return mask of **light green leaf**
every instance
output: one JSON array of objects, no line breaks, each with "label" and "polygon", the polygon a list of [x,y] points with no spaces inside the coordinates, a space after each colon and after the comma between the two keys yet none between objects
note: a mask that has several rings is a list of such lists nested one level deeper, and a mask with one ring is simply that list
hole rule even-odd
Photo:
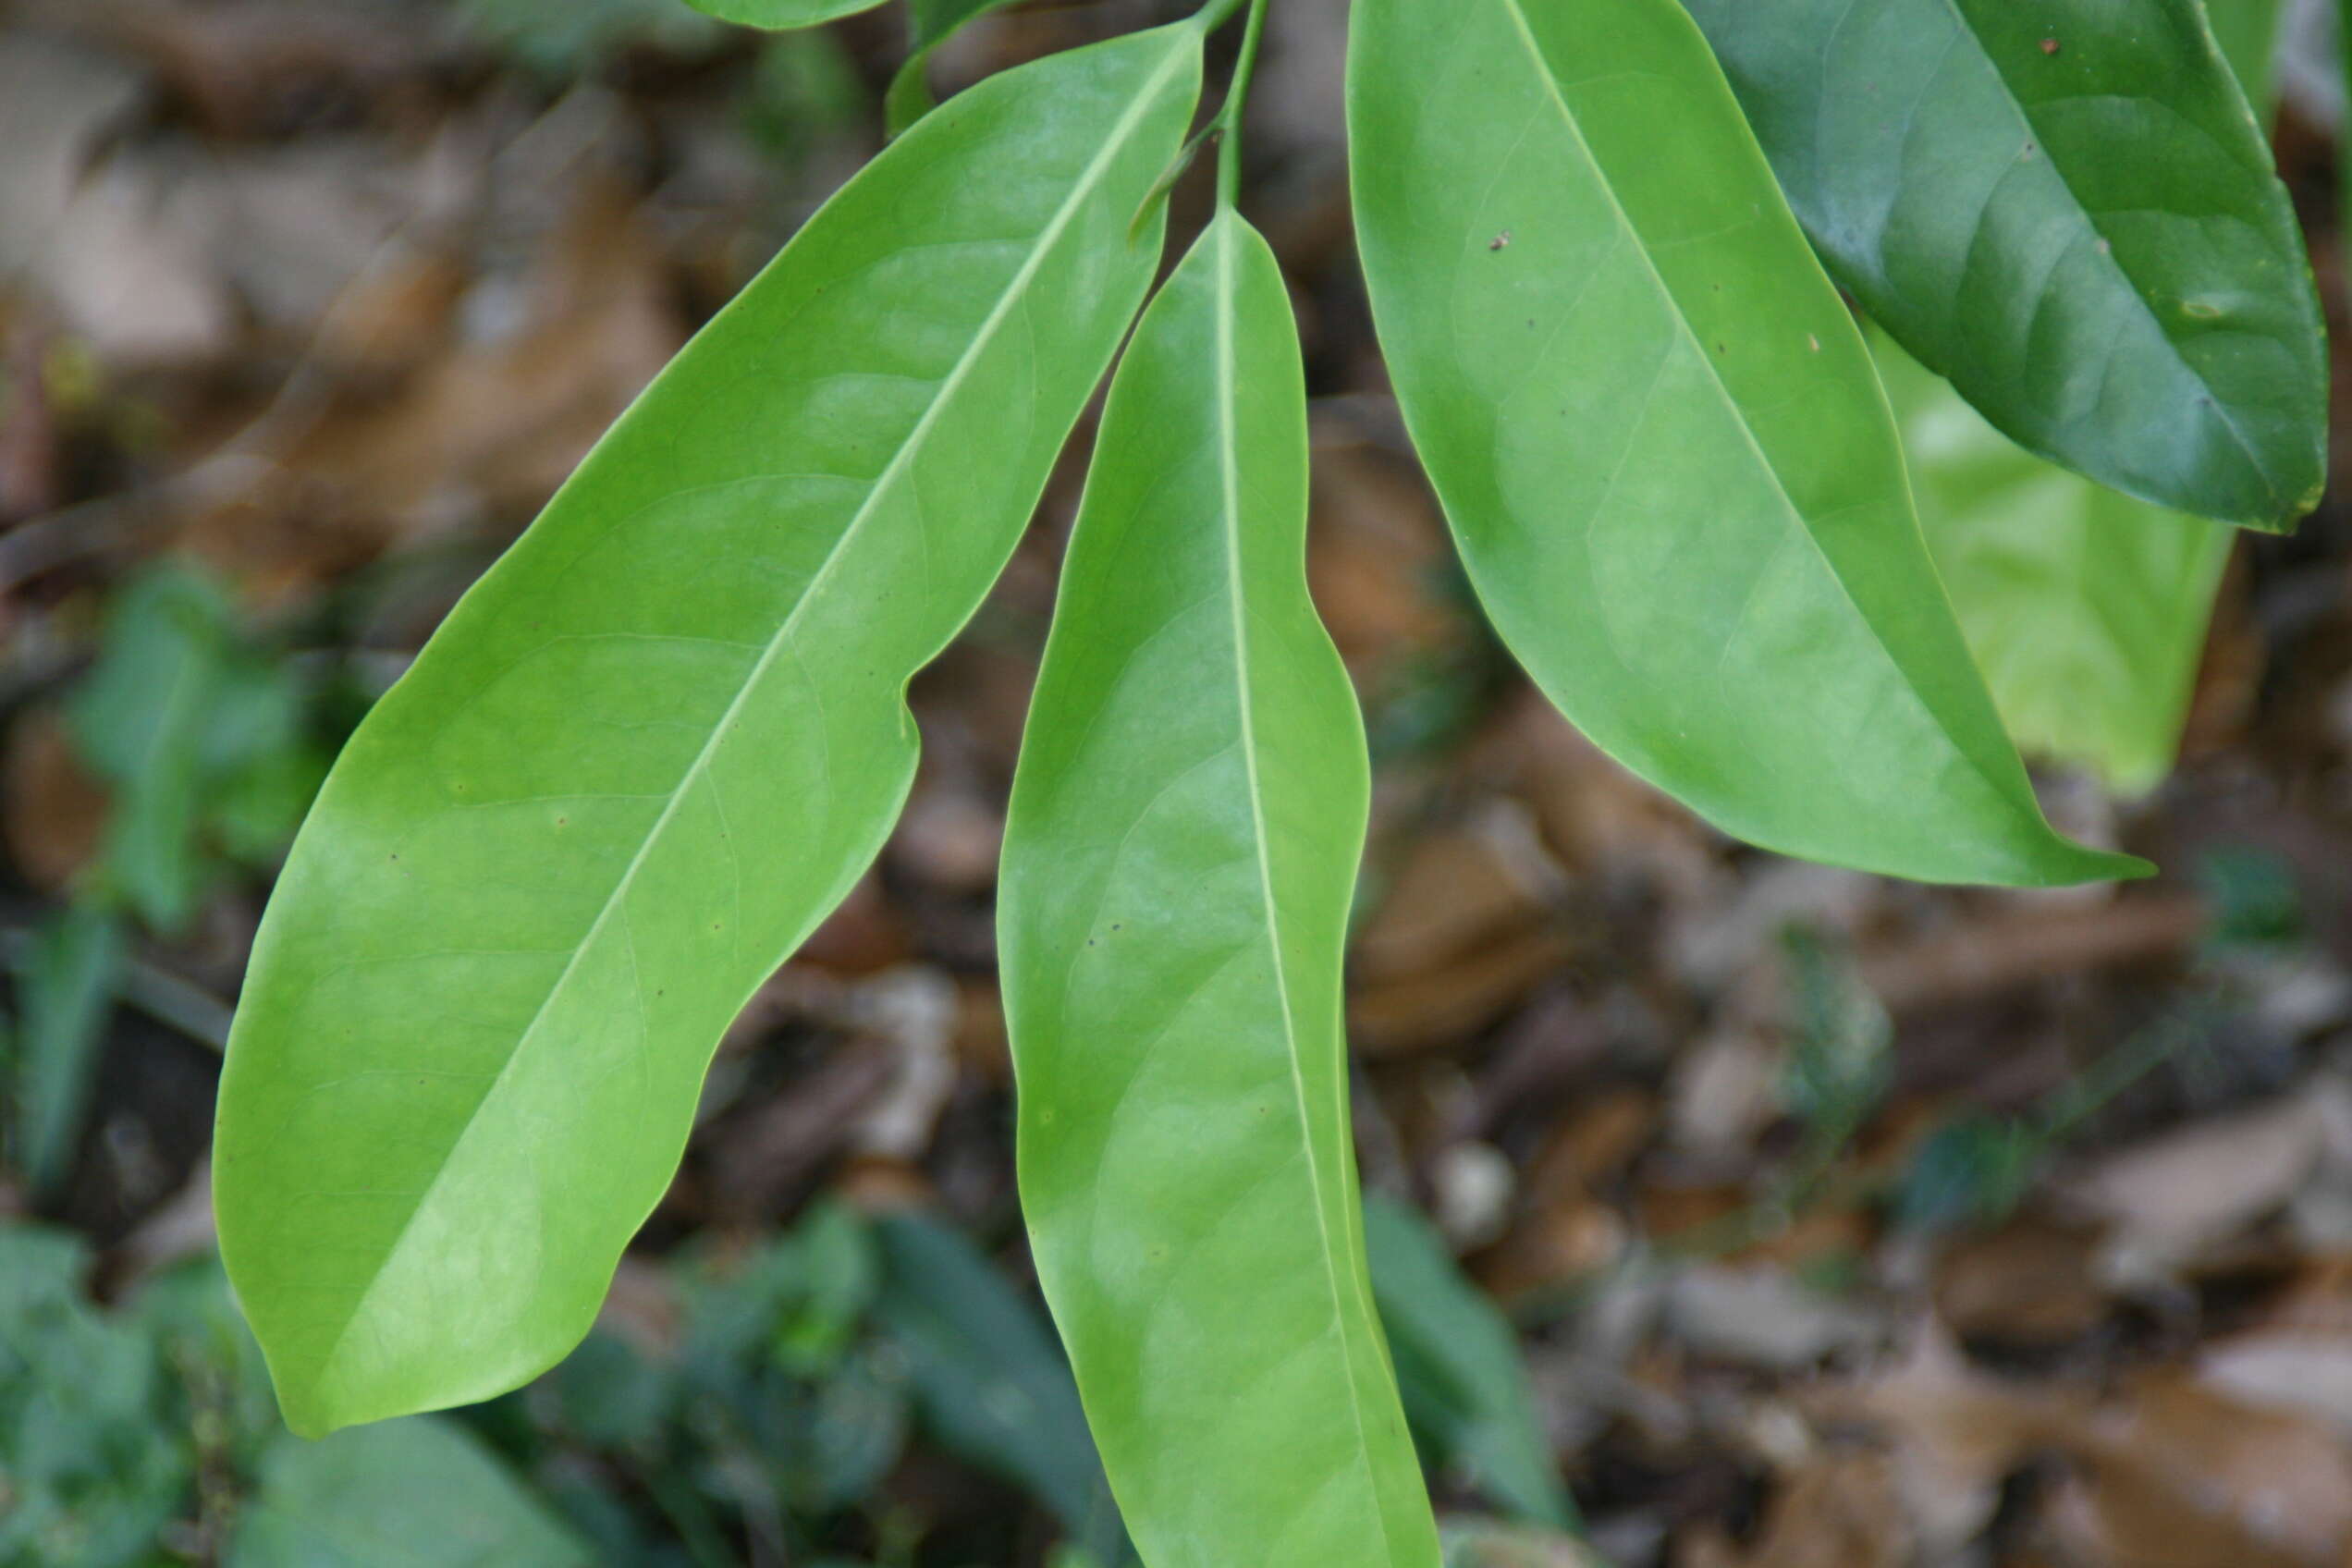
[{"label": "light green leaf", "polygon": [[1109,1563],[1127,1560],[1125,1535],[1066,1364],[1039,1314],[959,1231],[912,1213],[878,1219],[874,1229],[885,1266],[875,1317],[901,1352],[924,1424],[944,1449],[1020,1485],[1049,1507],[1090,1556]]},{"label": "light green leaf", "polygon": [[927,65],[932,52],[965,24],[982,15],[1012,5],[1016,0],[909,0],[910,54],[889,85],[886,100],[887,129],[894,136],[901,133],[936,105],[927,79]]},{"label": "light green leaf", "polygon": [[593,1556],[569,1528],[545,1510],[479,1441],[449,1420],[423,1416],[338,1435],[320,1443],[284,1436],[264,1463],[259,1497],[240,1517],[227,1568],[589,1568]]},{"label": "light green leaf", "polygon": [[784,31],[816,26],[877,7],[884,0],[687,0],[695,9],[728,22],[771,31]]},{"label": "light green leaf", "polygon": [[1184,132],[1199,89],[1199,28],[1185,23],[1048,59],[982,84],[873,162],[655,383],[512,550],[477,585],[351,741],[297,843],[262,929],[225,1069],[214,1170],[223,1252],[296,1429],[306,1432],[494,1395],[548,1367],[586,1332],[622,1247],[670,1181],[715,1043],[736,1011],[869,864],[907,794],[918,746],[903,688],[970,617],[1017,541],[1057,453],[1155,272],[1160,230],[1133,218]]},{"label": "light green leaf", "polygon": [[1716,47],[1794,207],[1842,282],[1895,337],[2025,447],[2147,500],[2253,527],[2281,528],[2313,508],[2323,486],[2326,369],[2319,308],[2293,209],[2272,170],[2268,147],[2194,0],[1685,0]]},{"label": "light green leaf", "polygon": [[1695,26],[1672,0],[1357,0],[1348,92],[1357,223],[1377,318],[1402,408],[1496,629],[1550,698],[1604,750],[1733,834],[1782,852],[1928,880],[2043,885],[2137,873],[2139,863],[2079,849],[2049,828],[1966,651],[1915,522],[1892,421],[1856,327],[1808,251]]},{"label": "light green leaf", "polygon": [[1370,1298],[1351,1145],[1340,980],[1346,917],[1366,823],[1368,762],[1350,684],[1305,594],[1306,450],[1303,374],[1283,280],[1263,240],[1230,213],[1214,223],[1146,313],[1115,378],[1030,719],[1008,827],[999,922],[1005,990],[1020,1091],[1020,1182],[1039,1269],[1127,1525],[1151,1568],[1434,1567],[1437,1539]]},{"label": "light green leaf", "polygon": [[1374,1292],[1395,1358],[1405,1410],[1415,1429],[1490,1500],[1520,1517],[1562,1530],[1572,1526],[1574,1512],[1536,1413],[1516,1334],[1490,1299],[1462,1275],[1442,1239],[1422,1216],[1406,1205],[1375,1194],[1366,1200],[1365,1223]]},{"label": "light green leaf", "polygon": [[2232,546],[2229,528],[2127,497],[2030,455],[1994,430],[1945,384],[1881,339],[1880,364],[1905,433],[1923,524],[1970,644],[2010,732],[2027,752],[2090,767],[2119,790],[2141,792],[2160,782],[2174,763],[2218,582]]}]

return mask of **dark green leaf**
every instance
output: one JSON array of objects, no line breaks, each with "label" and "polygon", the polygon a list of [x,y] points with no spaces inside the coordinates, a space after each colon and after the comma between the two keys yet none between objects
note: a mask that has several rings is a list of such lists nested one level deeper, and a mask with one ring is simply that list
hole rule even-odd
[{"label": "dark green leaf", "polygon": [[885,102],[889,134],[898,136],[936,105],[927,80],[927,65],[932,52],[965,24],[982,15],[1013,4],[1016,0],[909,0],[910,54],[892,80]]},{"label": "dark green leaf", "polygon": [[681,55],[705,51],[725,38],[724,30],[674,0],[459,0],[456,12],[470,33],[525,66],[552,78],[572,79],[594,73],[632,45],[647,44]]},{"label": "dark green leaf", "polygon": [[774,31],[815,26],[875,8],[884,0],[687,0],[694,8],[719,19]]},{"label": "dark green leaf", "polygon": [[1054,57],[984,83],[874,161],[675,362],[599,446],[535,525],[471,593],[351,741],[301,834],[263,922],[225,1069],[214,1170],[223,1251],[295,1427],[305,1432],[496,1394],[549,1366],[586,1332],[622,1247],[670,1181],[714,1046],[734,1012],[869,864],[908,791],[918,746],[903,688],[968,619],[1012,549],[1063,441],[1155,271],[1160,230],[1133,218],[1189,123],[1199,80],[1199,28],[1186,23]]},{"label": "dark green leaf", "polygon": [[93,903],[71,905],[58,920],[38,932],[25,950],[18,971],[19,1016],[13,1055],[18,1163],[37,1193],[52,1192],[67,1173],[78,1144],[123,960],[123,934],[117,918]]},{"label": "dark green leaf", "polygon": [[1356,210],[1365,268],[1401,405],[1497,630],[1554,702],[1606,752],[1733,833],[1782,852],[1929,880],[2043,885],[2138,873],[2138,863],[2075,847],[2049,828],[1972,663],[1918,533],[1892,422],[1858,331],[1806,245],[1697,30],[1673,0],[1357,0],[1348,91]]},{"label": "dark green leaf", "polygon": [[81,1568],[130,1568],[149,1562],[156,1532],[177,1507],[190,1479],[188,1458],[157,1418],[158,1380],[152,1348],[135,1329],[100,1315],[83,1299],[80,1283],[91,1261],[79,1240],[61,1232],[13,1226],[0,1230],[0,1563]]},{"label": "dark green leaf", "polygon": [[2130,494],[2205,516],[2268,529],[2288,524],[2316,505],[2324,479],[2326,369],[2319,310],[2293,209],[2272,171],[2268,147],[2194,0],[1685,0],[1716,47],[1792,203],[1841,281],[1892,334],[2021,446]]},{"label": "dark green leaf", "polygon": [[337,1435],[319,1443],[285,1436],[264,1464],[260,1495],[242,1515],[227,1561],[229,1568],[587,1568],[593,1560],[582,1542],[531,1496],[482,1444],[451,1421],[423,1416]]},{"label": "dark green leaf", "polygon": [[1374,1194],[1366,1200],[1365,1224],[1374,1292],[1391,1347],[1406,1413],[1415,1431],[1491,1500],[1518,1516],[1559,1529],[1571,1527],[1574,1511],[1536,1413],[1515,1331],[1488,1297],[1462,1275],[1439,1234],[1412,1207]]},{"label": "dark green leaf", "polygon": [[198,851],[197,830],[212,752],[222,744],[210,721],[231,657],[229,608],[213,585],[190,572],[166,567],[134,578],[110,606],[105,646],[90,680],[76,692],[69,717],[77,744],[100,775],[115,787],[105,839],[105,881],[150,925],[168,929],[181,925],[191,912],[208,868]]},{"label": "dark green leaf", "polygon": [[1369,1295],[1353,1157],[1341,1023],[1341,957],[1369,792],[1364,734],[1345,672],[1308,599],[1304,574],[1307,459],[1300,350],[1280,272],[1262,239],[1230,213],[1213,225],[1145,314],[1113,384],[1024,741],[1007,834],[999,921],[1005,993],[1020,1091],[1019,1175],[1038,1267],[1130,1528],[1152,1567],[1429,1568],[1439,1556],[1434,1528]]},{"label": "dark green leaf", "polygon": [[917,1215],[887,1216],[875,1224],[886,1270],[876,1319],[903,1353],[922,1420],[941,1445],[980,1467],[1020,1484],[1051,1509],[1084,1549],[1107,1563],[1123,1559],[1126,1539],[1067,1367],[1040,1316],[960,1232]]}]

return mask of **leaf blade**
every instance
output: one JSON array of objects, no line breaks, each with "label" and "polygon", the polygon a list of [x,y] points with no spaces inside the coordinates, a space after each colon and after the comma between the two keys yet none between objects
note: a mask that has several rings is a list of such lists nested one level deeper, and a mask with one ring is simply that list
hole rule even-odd
[{"label": "leaf blade", "polygon": [[[1011,550],[1061,442],[1150,281],[1158,231],[1132,239],[1127,225],[1188,121],[1198,83],[1197,30],[1182,24],[1044,61],[984,85],[853,179],[623,418],[521,544],[474,588],[353,740],[301,835],[263,926],[227,1063],[216,1145],[222,1247],[296,1428],[310,1431],[493,1394],[543,1369],[584,1334],[621,1247],[661,1194],[684,1142],[704,1066],[733,1011],[871,862],[911,782],[916,745],[902,688],[965,621]],[[438,1325],[453,1292],[469,1300],[461,1344]],[[952,502],[959,527],[943,533],[929,514]]]},{"label": "leaf blade", "polygon": [[1782,852],[1928,880],[2047,884],[2135,873],[2138,863],[2079,849],[2050,829],[1972,665],[1917,530],[1891,419],[1856,329],[1807,250],[1694,25],[1670,0],[1592,0],[1545,9],[1516,0],[1363,0],[1354,14],[1348,104],[1360,245],[1379,330],[1405,417],[1495,627],[1556,705],[1617,760],[1739,837]]},{"label": "leaf blade", "polygon": [[1015,783],[999,921],[1020,1102],[1020,1174],[1037,1263],[1129,1528],[1154,1568],[1231,1562],[1435,1564],[1438,1545],[1370,1298],[1347,1118],[1339,962],[1369,789],[1364,739],[1346,679],[1305,590],[1305,439],[1303,374],[1280,274],[1264,242],[1230,213],[1218,219],[1147,312],[1115,381]]},{"label": "leaf blade", "polygon": [[1994,0],[1686,0],[1718,52],[1795,208],[1839,279],[1910,353],[1949,379],[2003,432],[2030,451],[2155,503],[2255,528],[2280,529],[2312,508],[2324,483],[2325,366],[2319,306],[2293,211],[2271,167],[2269,149],[2194,0],[2075,0],[2027,8]]},{"label": "leaf blade", "polygon": [[767,31],[790,31],[817,26],[880,6],[884,0],[686,0],[694,8],[720,20]]}]

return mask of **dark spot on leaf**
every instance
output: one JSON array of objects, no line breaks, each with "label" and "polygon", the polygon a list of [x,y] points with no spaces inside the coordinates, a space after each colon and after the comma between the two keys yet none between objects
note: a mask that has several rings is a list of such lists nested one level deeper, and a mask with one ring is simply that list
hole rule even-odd
[{"label": "dark spot on leaf", "polygon": [[2055,55],[2060,52],[2061,44],[2055,37],[2041,39],[2040,47],[2045,55]]}]

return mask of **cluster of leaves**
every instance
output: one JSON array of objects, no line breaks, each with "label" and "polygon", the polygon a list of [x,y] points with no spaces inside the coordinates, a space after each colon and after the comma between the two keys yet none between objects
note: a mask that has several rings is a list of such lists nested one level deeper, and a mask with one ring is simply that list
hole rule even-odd
[{"label": "cluster of leaves", "polygon": [[[934,1525],[884,1483],[917,1440],[1024,1493],[1059,1520],[1067,1543],[1056,1568],[1133,1561],[1067,1368],[1043,1317],[958,1230],[908,1212],[869,1219],[820,1205],[795,1230],[748,1251],[708,1246],[673,1259],[664,1277],[677,1299],[675,1341],[658,1349],[600,1329],[533,1387],[457,1417],[412,1416],[308,1443],[283,1431],[260,1353],[211,1261],[145,1282],[119,1310],[101,1310],[82,1294],[91,1259],[78,1239],[31,1226],[0,1231],[0,1562],[10,1568],[133,1568],[165,1551],[252,1568],[318,1562],[718,1564],[738,1560],[740,1541],[827,1568],[854,1568],[844,1540],[880,1564],[907,1562]],[[1560,1528],[1571,1516],[1532,1414],[1513,1333],[1411,1208],[1384,1201],[1369,1210],[1376,1278],[1415,1424],[1432,1459],[1520,1518]]]},{"label": "cluster of leaves", "polygon": [[672,1270],[681,1304],[677,1346],[657,1356],[600,1331],[533,1389],[457,1419],[413,1417],[307,1443],[283,1431],[260,1356],[213,1264],[148,1282],[124,1309],[102,1312],[80,1295],[88,1258],[71,1237],[31,1228],[0,1231],[0,1406],[10,1414],[0,1441],[0,1563],[100,1568],[155,1562],[157,1547],[250,1568],[327,1561],[564,1564],[732,1562],[732,1541],[747,1534],[796,1561],[845,1532],[904,1550],[922,1536],[921,1521],[862,1517],[919,1427],[933,1442],[1033,1493],[1109,1562],[1123,1544],[1062,1361],[1036,1311],[953,1231],[909,1216],[867,1224],[830,1208],[748,1256],[686,1258]]},{"label": "cluster of leaves", "polygon": [[[889,97],[902,134],[673,362],[376,707],[320,794],[263,926],[225,1075],[215,1156],[222,1245],[292,1424],[306,1433],[496,1395],[549,1366],[587,1332],[619,1256],[671,1177],[723,1027],[872,863],[909,792],[919,747],[903,692],[990,591],[1094,388],[1119,355],[1032,712],[1005,840],[998,930],[1020,1099],[1021,1186],[1037,1266],[1126,1525],[1150,1563],[1434,1563],[1440,1549],[1377,1306],[1349,1135],[1340,964],[1370,792],[1363,723],[1303,575],[1308,481],[1305,371],[1280,265],[1238,210],[1240,117],[1269,6],[1252,0],[1225,106],[1194,136],[1206,43],[1243,1],[1004,73],[925,113],[927,51],[986,4],[917,0],[912,61]],[[2029,14],[2003,0],[1356,0],[1347,104],[1359,250],[1400,406],[1493,627],[1546,694],[1607,753],[1732,834],[1769,849],[1918,879],[2045,886],[2144,873],[2142,863],[2067,841],[2045,820],[2009,729],[2070,745],[2003,614],[1955,612],[1921,524],[1880,371],[1837,287],[2018,448],[2157,508],[2260,529],[2288,526],[2321,490],[2325,362],[2309,265],[2255,118],[2191,0],[2059,0]],[[2084,742],[2138,778],[2168,744],[2217,545],[2194,535],[2152,566],[2149,622],[2101,694],[2171,716]],[[1170,187],[1219,137],[1217,214],[1156,295]],[[709,0],[731,20],[799,28],[870,7],[871,0]],[[1824,1054],[1819,1094],[1852,1098],[1870,1051]],[[1975,537],[1941,552],[1996,583],[2024,576]],[[2081,549],[2150,516],[2082,508]],[[1481,1473],[1542,1509],[1533,1478],[1485,1456]],[[1492,1380],[1422,1351],[1457,1396]]]}]

